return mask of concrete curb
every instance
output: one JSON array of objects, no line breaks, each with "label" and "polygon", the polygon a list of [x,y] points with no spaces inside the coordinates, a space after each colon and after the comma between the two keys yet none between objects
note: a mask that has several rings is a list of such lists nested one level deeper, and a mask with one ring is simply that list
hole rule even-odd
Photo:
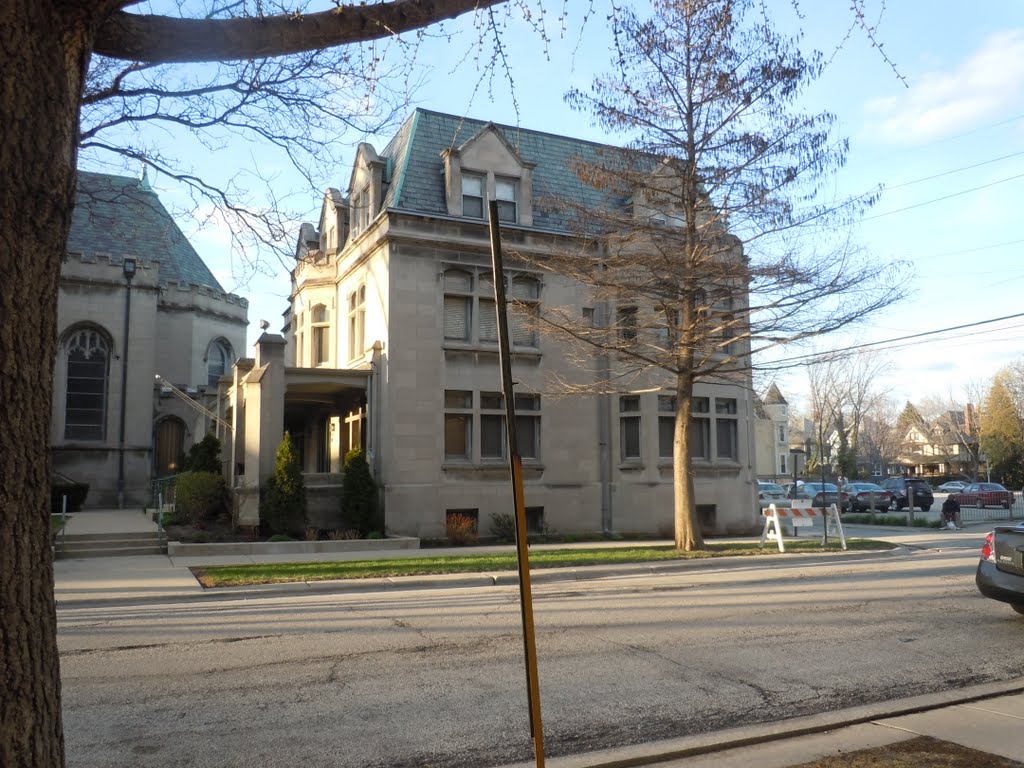
[{"label": "concrete curb", "polygon": [[[1024,677],[1012,680],[981,684],[965,688],[870,704],[803,717],[630,746],[546,759],[546,764],[554,768],[631,768],[654,765],[662,762],[711,754],[728,750],[821,733],[851,726],[1024,692]],[[502,768],[529,768],[534,762],[512,764]]]},{"label": "concrete curb", "polygon": [[[203,588],[197,585],[179,590],[169,589],[165,595],[133,595],[101,597],[57,597],[57,607],[63,609],[97,607],[110,605],[168,604],[196,600],[244,600],[292,596],[384,592],[459,588],[516,587],[519,581],[516,570],[485,573],[444,574],[361,579],[291,582],[230,587]],[[614,577],[649,576],[696,570],[734,570],[738,567],[764,568],[765,563],[772,563],[780,567],[798,567],[813,563],[841,560],[859,560],[907,554],[911,551],[903,546],[890,549],[849,552],[813,553],[798,555],[751,555],[649,563],[583,566],[571,568],[537,569],[532,571],[531,584],[545,584],[586,581]]]}]

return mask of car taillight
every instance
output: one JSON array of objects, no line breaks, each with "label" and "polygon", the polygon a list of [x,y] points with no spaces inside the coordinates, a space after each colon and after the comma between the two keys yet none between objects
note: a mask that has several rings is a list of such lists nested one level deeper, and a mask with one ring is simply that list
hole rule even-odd
[{"label": "car taillight", "polygon": [[989,532],[987,535],[980,555],[982,560],[994,563],[995,561],[994,544],[994,532]]}]

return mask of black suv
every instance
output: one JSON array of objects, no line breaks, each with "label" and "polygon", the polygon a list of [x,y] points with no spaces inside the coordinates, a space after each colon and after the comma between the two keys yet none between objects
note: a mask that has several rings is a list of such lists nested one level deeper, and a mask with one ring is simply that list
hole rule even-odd
[{"label": "black suv", "polygon": [[925,480],[918,478],[897,477],[886,479],[881,486],[892,493],[891,509],[899,510],[908,507],[908,493],[912,489],[914,507],[926,512],[930,510],[934,500],[932,489]]}]

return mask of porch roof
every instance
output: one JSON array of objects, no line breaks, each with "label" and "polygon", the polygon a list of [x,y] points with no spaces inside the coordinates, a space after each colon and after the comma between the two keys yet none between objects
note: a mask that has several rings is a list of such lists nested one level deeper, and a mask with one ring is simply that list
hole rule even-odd
[{"label": "porch roof", "polygon": [[373,372],[369,369],[342,369],[285,367],[285,398],[291,400],[331,398],[346,391],[367,389],[368,380]]}]

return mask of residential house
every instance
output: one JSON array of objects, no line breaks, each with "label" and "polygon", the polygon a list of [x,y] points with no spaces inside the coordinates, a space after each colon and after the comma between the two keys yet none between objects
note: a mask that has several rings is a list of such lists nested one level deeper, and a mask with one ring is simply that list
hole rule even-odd
[{"label": "residential house", "polygon": [[983,470],[979,449],[977,413],[969,403],[963,410],[948,410],[927,424],[911,424],[903,439],[898,460],[903,474],[918,476],[936,480],[940,482],[950,479],[962,479],[975,480]]},{"label": "residential house", "polygon": [[[562,136],[433,112],[417,109],[383,150],[361,144],[345,188],[326,190],[318,223],[301,226],[290,300],[282,335],[265,334],[257,345],[257,358],[239,364],[225,409],[236,425],[240,523],[258,523],[258,489],[273,468],[273,450],[286,428],[296,440],[308,482],[321,497],[312,503],[311,522],[321,528],[337,524],[337,507],[324,487],[336,489],[343,456],[351,447],[363,447],[380,488],[388,532],[424,537],[444,536],[451,515],[470,515],[486,536],[492,515],[512,512],[486,202],[496,199],[502,235],[508,250],[538,256],[579,245],[563,208],[549,202],[560,195],[583,201],[600,199],[571,169],[577,157],[595,158],[601,145]],[[652,378],[630,392],[565,396],[554,384],[561,379],[596,375],[571,363],[558,343],[539,332],[536,318],[543,303],[592,317],[599,313],[582,284],[509,257],[504,277],[508,294],[518,302],[510,321],[517,434],[523,461],[527,517],[533,530],[666,532],[672,530],[672,436],[675,392],[666,379]],[[748,370],[739,384],[700,384],[696,390],[692,429],[697,510],[705,533],[749,532],[757,527],[753,466],[752,401]]]},{"label": "residential house", "polygon": [[155,378],[159,376],[199,402],[209,390],[211,404],[219,378],[229,373],[246,340],[247,300],[224,291],[150,187],[145,173],[142,179],[80,171],[78,177],[77,201],[60,276],[58,299],[58,350],[55,367],[50,440],[53,470],[90,486],[86,506],[144,505],[150,501],[150,479],[176,472],[187,449],[206,434],[210,421]]},{"label": "residential house", "polygon": [[773,382],[763,396],[755,398],[754,406],[756,419],[754,423],[755,445],[755,467],[759,478],[779,482],[785,482],[793,478],[793,455],[790,448],[789,406],[777,385]]}]

